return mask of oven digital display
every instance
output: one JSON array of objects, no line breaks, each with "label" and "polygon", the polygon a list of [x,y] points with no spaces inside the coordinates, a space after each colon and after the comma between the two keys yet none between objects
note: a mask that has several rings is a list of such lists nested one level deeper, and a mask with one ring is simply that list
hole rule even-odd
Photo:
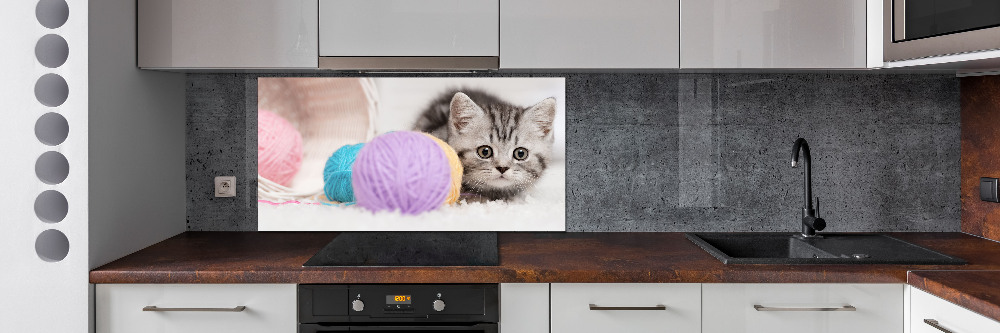
[{"label": "oven digital display", "polygon": [[411,295],[386,295],[386,304],[411,304]]}]

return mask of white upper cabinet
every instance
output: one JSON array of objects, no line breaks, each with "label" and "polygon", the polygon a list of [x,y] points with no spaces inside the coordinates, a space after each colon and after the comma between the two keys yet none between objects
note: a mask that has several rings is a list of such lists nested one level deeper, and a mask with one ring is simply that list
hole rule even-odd
[{"label": "white upper cabinet", "polygon": [[557,0],[545,1],[523,0],[503,0],[500,5],[500,67],[506,69],[553,68],[678,68],[679,62],[679,11],[679,0]]},{"label": "white upper cabinet", "polygon": [[320,0],[319,41],[319,56],[328,57],[495,57],[499,56],[500,0]]},{"label": "white upper cabinet", "polygon": [[203,69],[253,69],[257,68],[322,69],[572,69],[788,68],[811,69],[882,67],[882,0],[547,0],[257,0],[138,0],[138,59],[140,68]]},{"label": "white upper cabinet", "polygon": [[211,0],[138,0],[138,67],[146,68],[317,68],[317,2],[313,0]]},{"label": "white upper cabinet", "polygon": [[[680,32],[681,68],[855,68],[878,67],[871,64],[868,57],[869,34],[874,40],[873,59],[881,60],[881,2],[865,0],[682,0]],[[872,22],[867,22],[870,15]]]}]

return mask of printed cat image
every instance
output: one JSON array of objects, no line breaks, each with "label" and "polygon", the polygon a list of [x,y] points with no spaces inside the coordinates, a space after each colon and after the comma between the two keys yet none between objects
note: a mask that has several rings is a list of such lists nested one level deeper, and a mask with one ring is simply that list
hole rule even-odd
[{"label": "printed cat image", "polygon": [[532,106],[524,107],[506,102],[486,92],[466,89],[459,92],[445,94],[434,100],[431,105],[417,120],[414,129],[432,134],[446,142],[454,148],[463,164],[464,170],[462,191],[478,194],[491,200],[509,199],[519,195],[531,187],[542,175],[551,159],[554,139],[553,126],[556,110],[556,98],[547,98]]}]

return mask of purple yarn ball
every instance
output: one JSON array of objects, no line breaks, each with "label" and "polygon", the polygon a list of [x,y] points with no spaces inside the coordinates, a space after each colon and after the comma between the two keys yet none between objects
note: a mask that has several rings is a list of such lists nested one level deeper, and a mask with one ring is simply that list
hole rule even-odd
[{"label": "purple yarn ball", "polygon": [[447,157],[435,141],[421,133],[404,131],[387,133],[376,137],[359,151],[352,169],[352,183],[357,205],[373,211],[397,210],[405,214],[415,215],[438,208],[443,205],[451,185],[451,172]]}]

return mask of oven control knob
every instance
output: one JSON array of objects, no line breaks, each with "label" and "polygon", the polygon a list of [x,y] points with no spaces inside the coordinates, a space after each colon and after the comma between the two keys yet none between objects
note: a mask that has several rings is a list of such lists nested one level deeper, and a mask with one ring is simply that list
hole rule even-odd
[{"label": "oven control knob", "polygon": [[358,299],[353,301],[352,300],[351,306],[352,304],[352,309],[357,312],[363,311],[364,309],[364,303],[362,300]]},{"label": "oven control knob", "polygon": [[445,302],[444,301],[439,299],[440,300],[435,300],[433,303],[433,308],[434,310],[439,312],[444,310],[445,306]]}]

